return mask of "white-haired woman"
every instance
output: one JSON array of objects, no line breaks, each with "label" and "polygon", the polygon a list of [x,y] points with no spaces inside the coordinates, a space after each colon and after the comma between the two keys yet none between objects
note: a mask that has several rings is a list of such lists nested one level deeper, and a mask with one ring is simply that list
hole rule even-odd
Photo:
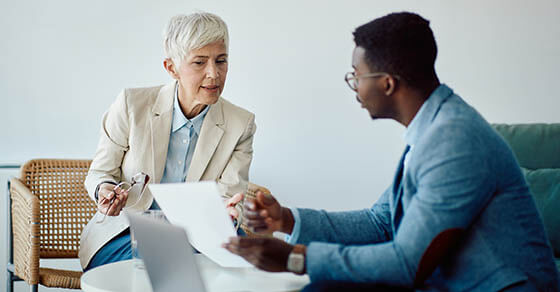
[{"label": "white-haired woman", "polygon": [[82,232],[79,256],[83,270],[87,270],[100,265],[131,258],[130,235],[128,223],[121,210],[125,208],[141,211],[159,208],[147,188],[141,197],[115,186],[120,182],[129,182],[136,173],[143,172],[148,174],[152,183],[163,183],[208,180],[213,180],[224,186],[228,197],[227,205],[232,217],[237,218],[241,209],[234,208],[243,195],[233,195],[247,190],[249,168],[252,158],[252,142],[256,128],[253,114],[221,98],[228,70],[228,33],[226,25],[218,16],[208,13],[195,13],[188,15],[178,15],[171,19],[164,33],[164,46],[166,57],[163,63],[165,69],[175,81],[170,84],[146,88],[124,89],[103,117],[101,136],[97,150],[85,182],[89,194],[98,203],[98,211]]}]

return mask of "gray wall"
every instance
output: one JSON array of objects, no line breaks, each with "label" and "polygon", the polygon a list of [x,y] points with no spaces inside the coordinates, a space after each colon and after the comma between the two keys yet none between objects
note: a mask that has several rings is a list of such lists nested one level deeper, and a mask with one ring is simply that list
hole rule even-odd
[{"label": "gray wall", "polygon": [[439,55],[436,66],[441,79],[474,106],[491,122],[558,122],[557,72],[560,67],[560,2],[539,0],[403,1],[220,1],[209,0],[174,1],[89,1],[61,0],[57,1],[0,1],[0,76],[1,124],[0,162],[21,162],[37,157],[92,158],[96,147],[101,116],[122,88],[155,85],[172,81],[162,68],[161,31],[170,16],[198,9],[217,13],[227,22],[230,32],[230,69],[224,96],[233,102],[256,113],[258,128],[254,144],[255,151],[251,174],[252,181],[269,187],[283,203],[299,206],[311,206],[336,210],[368,207],[388,185],[404,145],[402,139],[403,127],[392,121],[371,121],[343,80],[344,73],[351,70],[352,32],[356,26],[392,11],[416,11],[430,20],[439,46]]}]

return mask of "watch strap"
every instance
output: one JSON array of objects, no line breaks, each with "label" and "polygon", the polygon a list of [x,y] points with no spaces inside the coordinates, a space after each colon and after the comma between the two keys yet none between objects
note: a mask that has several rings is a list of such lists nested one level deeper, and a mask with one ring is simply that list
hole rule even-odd
[{"label": "watch strap", "polygon": [[292,253],[303,254],[305,254],[306,248],[306,246],[301,244],[296,244],[292,250]]}]

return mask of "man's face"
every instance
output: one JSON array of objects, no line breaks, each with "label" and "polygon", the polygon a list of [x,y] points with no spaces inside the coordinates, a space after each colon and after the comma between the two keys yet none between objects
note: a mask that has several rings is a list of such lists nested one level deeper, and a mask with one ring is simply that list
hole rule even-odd
[{"label": "man's face", "polygon": [[207,45],[201,48],[193,50],[187,55],[177,70],[177,78],[180,84],[180,88],[183,92],[182,96],[184,96],[195,101],[195,103],[208,105],[216,103],[224,88],[226,78],[228,69],[228,56],[226,52],[226,48],[223,41],[219,41]]},{"label": "man's face", "polygon": [[372,73],[366,62],[366,52],[364,48],[358,46],[353,50],[352,65],[354,69],[354,74],[358,79],[356,92],[357,94],[356,98],[369,113],[372,119],[383,118],[391,118],[392,98],[385,94],[386,85],[386,78],[390,78],[389,75],[373,77],[366,77],[360,78],[360,76],[368,73]]}]

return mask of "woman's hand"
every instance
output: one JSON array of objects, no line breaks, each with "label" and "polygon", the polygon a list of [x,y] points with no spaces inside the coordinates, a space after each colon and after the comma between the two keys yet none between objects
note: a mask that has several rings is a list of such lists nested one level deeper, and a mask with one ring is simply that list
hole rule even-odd
[{"label": "woman's hand", "polygon": [[243,200],[244,194],[242,193],[238,193],[226,200],[225,199],[226,208],[232,220],[232,221],[238,219],[239,213],[239,212],[235,207],[237,204]]},{"label": "woman's hand", "polygon": [[[99,212],[100,212],[109,216],[118,216],[125,205],[128,197],[128,191],[125,191],[119,187],[109,183],[105,183],[100,186],[98,193],[98,204],[97,204]],[[111,204],[111,199],[113,201]]]}]

